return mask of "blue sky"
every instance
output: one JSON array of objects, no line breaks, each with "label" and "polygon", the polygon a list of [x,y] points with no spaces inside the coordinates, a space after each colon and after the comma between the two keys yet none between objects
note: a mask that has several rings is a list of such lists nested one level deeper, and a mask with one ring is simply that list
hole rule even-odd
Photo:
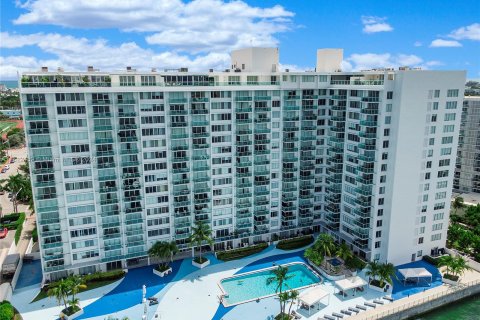
[{"label": "blue sky", "polygon": [[396,67],[404,65],[429,69],[453,69],[468,70],[468,78],[480,78],[480,0],[447,1],[441,0],[376,0],[350,1],[292,0],[288,1],[260,0],[229,1],[215,0],[196,0],[192,1],[172,0],[1,0],[0,79],[15,79],[18,71],[35,70],[43,66],[53,68],[62,67],[66,70],[84,70],[88,64],[104,70],[116,70],[131,66],[138,69],[188,67],[192,70],[223,69],[229,65],[229,52],[234,49],[249,46],[278,46],[280,50],[280,62],[284,68],[303,70],[314,68],[317,48],[344,48],[343,71],[358,70],[376,67]]}]

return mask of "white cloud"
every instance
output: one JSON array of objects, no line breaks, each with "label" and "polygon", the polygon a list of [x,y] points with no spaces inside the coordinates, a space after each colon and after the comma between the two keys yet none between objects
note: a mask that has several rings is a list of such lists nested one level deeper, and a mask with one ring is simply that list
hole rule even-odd
[{"label": "white cloud", "polygon": [[418,41],[417,40],[414,44],[415,47],[421,47],[423,45],[422,42]]},{"label": "white cloud", "polygon": [[218,70],[226,69],[231,61],[228,53],[212,53],[191,56],[173,51],[168,51],[159,53],[139,46],[134,42],[123,43],[117,46],[113,46],[103,39],[92,40],[54,33],[46,34],[40,33],[25,35],[2,33],[0,46],[11,47],[16,43],[21,43],[28,39],[28,44],[39,47],[44,52],[54,56],[54,58],[44,60],[30,56],[6,56],[0,57],[0,77],[5,78],[15,78],[18,72],[38,69],[42,66],[47,66],[53,69],[63,66],[65,70],[79,71],[85,69],[87,65],[92,65],[103,70],[117,70],[124,67],[129,66],[145,70],[152,67],[163,68],[171,68],[186,67],[194,71],[204,71],[212,68]]},{"label": "white cloud", "polygon": [[77,0],[73,1],[57,0],[30,0],[20,6],[29,12],[19,16],[13,23],[18,24],[48,24],[66,27],[87,29],[114,28],[127,32],[137,32],[148,33],[145,38],[149,44],[168,46],[178,50],[185,50],[190,52],[221,51],[253,45],[258,46],[274,46],[278,44],[278,40],[272,35],[289,30],[293,13],[286,10],[281,6],[277,5],[267,8],[253,7],[242,1],[235,1],[227,2],[220,0],[195,0],[187,2],[179,0],[153,0],[131,1],[109,0]]},{"label": "white cloud", "polygon": [[440,62],[436,61],[430,61],[426,62],[421,58],[415,55],[383,53],[381,54],[369,53],[363,54],[352,54],[342,62],[342,71],[355,71],[368,70],[376,68],[397,68],[402,66],[419,67],[426,69],[430,66],[440,65]]},{"label": "white cloud", "polygon": [[386,21],[387,18],[383,17],[369,16],[362,16],[361,18],[363,26],[363,32],[368,34],[372,33],[383,32],[388,32],[393,31],[393,27],[389,24]]},{"label": "white cloud", "polygon": [[475,23],[465,27],[462,27],[453,31],[449,34],[449,37],[458,40],[462,40],[466,39],[469,40],[480,41],[480,23]]},{"label": "white cloud", "polygon": [[436,39],[431,42],[430,47],[435,47],[433,48],[440,47],[462,47],[462,45],[460,42],[453,40]]}]

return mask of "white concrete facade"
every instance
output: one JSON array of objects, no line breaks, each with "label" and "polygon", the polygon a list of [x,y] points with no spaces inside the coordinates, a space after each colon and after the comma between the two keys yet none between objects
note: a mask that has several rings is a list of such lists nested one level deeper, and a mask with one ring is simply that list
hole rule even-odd
[{"label": "white concrete facade", "polygon": [[[65,270],[90,272],[94,269],[134,265],[146,259],[146,251],[156,240],[176,240],[181,249],[188,250],[186,240],[195,221],[203,221],[211,226],[217,249],[236,247],[243,243],[272,240],[273,235],[290,236],[301,232],[326,231],[347,242],[362,258],[404,263],[445,245],[450,196],[465,72],[405,70],[374,70],[362,72],[210,72],[204,73],[172,72],[168,73],[146,72],[25,73],[20,87],[28,141],[44,273],[62,275]],[[446,103],[456,101],[458,108],[446,110]],[[446,177],[437,178],[438,171],[446,171]],[[448,154],[440,155],[443,148],[452,148]],[[424,180],[427,172],[431,173],[429,182]],[[433,208],[444,201],[442,209]]]}]

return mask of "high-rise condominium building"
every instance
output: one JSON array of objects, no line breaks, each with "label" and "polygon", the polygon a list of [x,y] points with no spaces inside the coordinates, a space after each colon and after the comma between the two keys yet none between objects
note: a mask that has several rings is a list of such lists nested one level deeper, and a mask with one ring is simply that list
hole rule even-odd
[{"label": "high-rise condominium building", "polygon": [[46,278],[56,279],[70,270],[83,273],[146,263],[148,247],[158,240],[175,240],[181,249],[188,250],[187,239],[195,222],[202,221],[211,227],[216,249],[226,249],[312,231],[329,232],[365,259],[403,263],[418,259],[445,245],[465,78],[464,71],[434,71],[381,69],[357,72],[339,72],[343,51],[335,49],[318,50],[316,72],[279,72],[278,49],[252,48],[232,52],[232,68],[223,72],[188,72],[185,68],[175,72],[138,72],[130,68],[122,72],[105,73],[89,68],[89,72],[30,72],[22,75],[21,98],[25,121],[43,267]]},{"label": "high-rise condominium building", "polygon": [[460,133],[456,167],[453,187],[455,191],[462,193],[470,193],[468,192],[480,193],[480,106],[480,96],[470,96],[465,98],[463,105],[463,111],[461,117]]}]

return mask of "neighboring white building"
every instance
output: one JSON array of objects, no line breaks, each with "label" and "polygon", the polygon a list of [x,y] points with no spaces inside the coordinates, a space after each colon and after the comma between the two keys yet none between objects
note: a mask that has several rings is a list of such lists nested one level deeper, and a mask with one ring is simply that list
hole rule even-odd
[{"label": "neighboring white building", "polygon": [[[312,231],[328,232],[348,243],[355,252],[366,259],[403,263],[418,259],[445,245],[465,75],[464,71],[434,71],[381,69],[358,72],[339,72],[341,51],[320,53],[316,72],[278,72],[278,49],[259,48],[233,52],[231,72],[139,72],[132,70],[108,73],[93,70],[83,73],[42,71],[23,73],[21,97],[28,141],[43,268],[46,277],[55,278],[71,270],[85,273],[100,269],[133,266],[147,262],[147,249],[157,240],[175,240],[183,250],[188,250],[187,239],[194,221],[203,221],[211,226],[217,249],[237,247],[243,244],[271,240],[274,235],[285,237]],[[254,60],[261,55],[261,64]]]},{"label": "neighboring white building", "polygon": [[461,119],[460,136],[454,182],[454,191],[461,193],[480,193],[480,96],[466,96],[463,105],[463,111]]}]

